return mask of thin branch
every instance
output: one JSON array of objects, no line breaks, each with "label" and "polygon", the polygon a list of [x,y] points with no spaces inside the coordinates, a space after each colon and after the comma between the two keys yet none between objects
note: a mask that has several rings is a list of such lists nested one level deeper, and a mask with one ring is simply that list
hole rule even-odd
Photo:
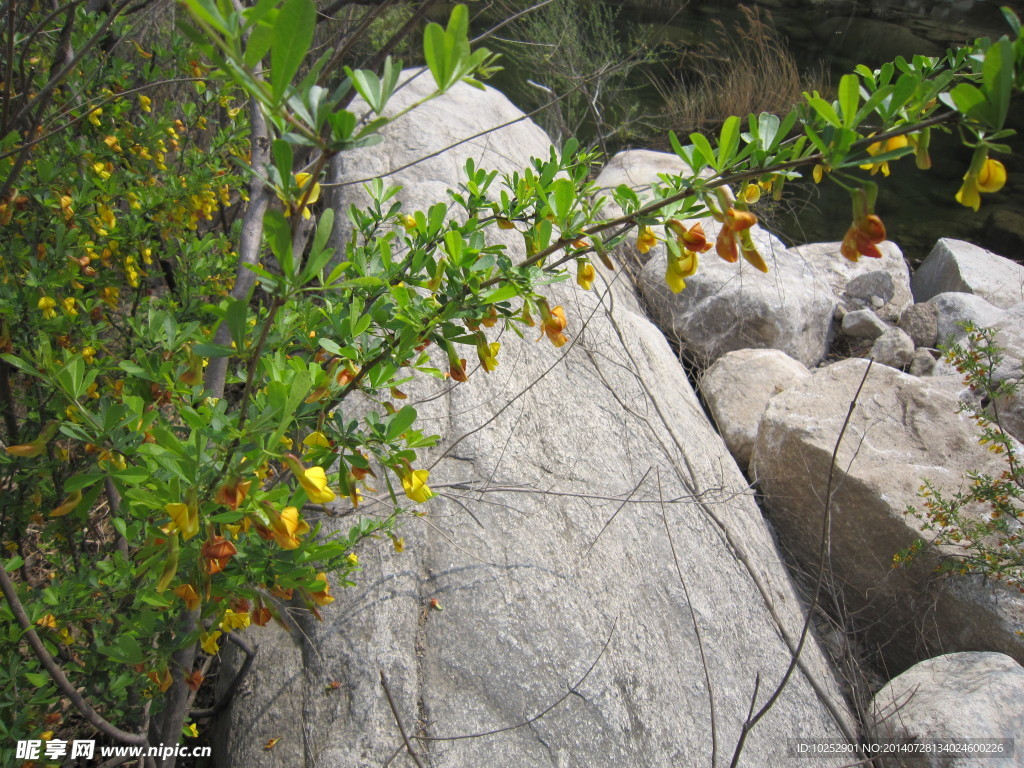
[{"label": "thin branch", "polygon": [[145,734],[127,732],[113,725],[95,711],[68,679],[61,668],[48,653],[41,639],[35,631],[29,618],[5,569],[0,565],[0,588],[24,634],[25,639],[41,664],[62,693],[82,716],[85,720],[107,736],[126,744],[147,746],[149,740]]},{"label": "thin branch", "polygon": [[383,669],[380,669],[380,679],[388,702],[408,753],[419,768],[425,768],[419,756],[412,746],[394,700]]},{"label": "thin branch", "polygon": [[[672,554],[678,579],[681,584],[697,642],[699,654],[708,692],[712,746],[711,759],[711,768],[715,768],[717,764],[717,722],[714,693],[710,675],[708,662],[704,648],[701,631],[682,571],[679,559],[667,518],[667,514],[663,503],[661,510],[661,515]],[[661,479],[659,470],[657,477],[659,496],[661,495]]]},{"label": "thin branch", "polygon": [[200,710],[192,710],[189,714],[192,719],[197,719],[213,717],[222,711],[232,699],[255,659],[258,648],[254,648],[247,643],[235,632],[228,632],[225,637],[243,652],[245,659],[220,698],[215,703],[212,707]]},{"label": "thin branch", "polygon": [[796,647],[792,652],[790,662],[783,676],[773,692],[756,714],[747,718],[742,727],[729,768],[736,768],[746,737],[756,724],[772,708],[784,689],[797,666],[800,655],[809,633],[813,611],[817,605],[824,580],[830,540],[831,514],[838,453],[846,432],[851,422],[854,411],[873,364],[873,359],[869,359],[862,378],[852,399],[832,451],[826,489],[825,502],[819,551],[819,560],[814,592],[810,604],[807,608],[802,630]]},{"label": "thin branch", "polygon": [[641,487],[654,467],[649,467],[645,473],[625,498],[621,502],[609,519],[605,523],[586,551],[583,556],[584,560],[588,558],[590,553],[604,532],[611,524],[619,513],[631,500],[633,495]]},{"label": "thin branch", "polygon": [[446,737],[428,736],[414,736],[413,738],[420,741],[453,741],[476,738],[480,738],[514,730],[528,726],[541,719],[558,706],[571,695],[576,693],[600,661],[608,647],[616,629],[618,620],[617,617],[599,653],[582,677],[568,689],[566,693],[549,706],[534,716],[516,724],[478,733]]}]

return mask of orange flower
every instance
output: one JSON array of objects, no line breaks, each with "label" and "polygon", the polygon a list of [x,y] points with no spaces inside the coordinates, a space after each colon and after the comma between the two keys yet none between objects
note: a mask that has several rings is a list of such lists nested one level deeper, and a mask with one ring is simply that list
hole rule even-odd
[{"label": "orange flower", "polygon": [[182,599],[185,603],[186,607],[189,611],[193,611],[199,607],[201,601],[192,584],[182,584],[174,589],[173,593]]},{"label": "orange flower", "polygon": [[315,593],[309,592],[310,596],[317,605],[324,606],[334,601],[334,597],[329,594],[329,585],[327,582],[326,574],[321,572],[317,574],[318,581],[324,581],[324,589]]},{"label": "orange flower", "polygon": [[567,323],[563,307],[559,305],[551,309],[546,300],[541,299],[537,301],[541,316],[541,329],[555,347],[561,347],[569,340],[564,333]]},{"label": "orange flower", "polygon": [[877,215],[871,214],[864,214],[855,220],[846,233],[841,245],[841,254],[850,261],[857,261],[860,255],[876,258],[881,258],[882,254],[876,246],[886,239],[886,231],[883,223]]},{"label": "orange flower", "polygon": [[237,510],[244,500],[251,485],[251,481],[241,481],[236,478],[229,481],[220,487],[217,492],[215,498],[217,502],[226,506],[233,510]]},{"label": "orange flower", "polygon": [[577,261],[577,272],[576,279],[579,286],[585,290],[590,290],[595,279],[596,273],[594,266],[588,259],[581,259]]},{"label": "orange flower", "polygon": [[[722,214],[716,214],[715,218],[722,224],[716,243],[716,251],[721,258],[730,263],[738,261],[740,248],[739,247],[740,233],[748,229],[757,223],[757,217],[748,211],[729,208]],[[746,248],[743,255],[747,257]]]},{"label": "orange flower", "polygon": [[237,552],[234,544],[221,536],[216,535],[205,541],[201,549],[201,553],[204,559],[204,569],[207,574],[212,575],[223,571],[229,561]]}]

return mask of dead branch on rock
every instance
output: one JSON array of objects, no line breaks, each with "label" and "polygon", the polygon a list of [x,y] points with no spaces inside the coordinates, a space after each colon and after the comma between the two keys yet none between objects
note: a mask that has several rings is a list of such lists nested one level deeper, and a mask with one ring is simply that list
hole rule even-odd
[{"label": "dead branch on rock", "polygon": [[734,768],[738,763],[747,736],[760,719],[772,708],[781,695],[798,663],[798,660],[810,631],[813,611],[818,604],[822,587],[826,577],[826,567],[830,536],[832,502],[837,456],[845,434],[851,422],[854,411],[873,364],[873,360],[869,360],[859,385],[849,405],[848,410],[833,448],[826,488],[825,503],[822,526],[818,570],[816,576],[814,592],[810,604],[807,608],[803,625],[796,648],[792,652],[791,660],[781,680],[761,708],[753,715],[753,709],[757,694],[757,684],[751,704],[751,712],[742,726],[730,766]]},{"label": "dead branch on rock", "polygon": [[413,760],[419,768],[424,768],[422,761],[412,745],[393,698],[384,670],[380,669],[380,678],[386,697],[403,740],[406,749]]}]

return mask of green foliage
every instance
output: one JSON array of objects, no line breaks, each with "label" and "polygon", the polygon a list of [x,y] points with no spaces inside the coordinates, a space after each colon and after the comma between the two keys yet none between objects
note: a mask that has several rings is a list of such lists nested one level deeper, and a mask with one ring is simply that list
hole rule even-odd
[{"label": "green foliage", "polygon": [[[981,574],[1024,590],[1024,538],[1021,527],[1024,520],[1024,469],[1019,460],[1019,445],[1000,423],[1000,408],[1019,391],[1019,379],[996,376],[1003,359],[994,330],[965,324],[965,342],[951,345],[945,350],[945,359],[956,368],[980,404],[961,406],[977,424],[980,432],[979,442],[989,450],[1005,459],[1005,469],[997,476],[973,470],[965,477],[967,488],[948,493],[926,479],[919,495],[922,500],[922,510],[912,506],[905,511],[922,522],[922,528],[934,534],[929,544],[951,548],[956,556],[944,562],[943,568],[952,572]],[[906,561],[922,548],[923,542],[911,550],[899,553],[894,559],[898,563]]]},{"label": "green foliage", "polygon": [[[0,669],[2,727],[11,739],[80,732],[85,706],[68,702],[80,690],[117,739],[113,726],[175,735],[185,726],[202,674],[196,654],[217,654],[225,634],[330,604],[330,586],[353,583],[362,541],[388,537],[401,549],[396,526],[434,495],[416,457],[438,437],[423,432],[400,387],[422,375],[462,382],[474,373],[463,355],[469,348],[485,374],[499,365],[500,345],[487,336],[496,325],[518,333],[534,323],[556,347],[568,343],[566,314],[541,293],[573,264],[584,289],[594,281],[593,252],[609,267],[608,251],[638,228],[638,248],[652,247],[659,226],[670,241],[669,285],[681,291],[711,242],[673,217],[719,219],[718,255],[767,269],[749,234],[760,189],[781,195],[784,181],[817,166],[852,191],[856,211],[842,252],[871,255],[884,233],[864,170],[876,171],[910,152],[926,156],[928,131],[954,125],[976,149],[965,205],[996,188],[989,152],[999,152],[1007,101],[1023,81],[1021,40],[980,44],[939,61],[920,58],[844,78],[836,103],[808,93],[805,106],[788,114],[728,118],[717,137],[671,138],[692,173],[662,178],[646,201],[624,186],[610,194],[624,215],[606,220],[587,180],[593,159],[574,139],[504,178],[467,161],[463,183],[425,211],[405,211],[396,189],[378,179],[367,184],[370,204],[340,213],[318,205],[325,168],[338,153],[377,142],[385,125],[462,81],[474,85],[496,69],[492,53],[469,48],[467,9],[457,6],[446,26],[427,24],[422,47],[436,89],[398,111],[389,107],[402,65],[387,58],[378,71],[349,68],[331,45],[311,59],[317,14],[312,0],[267,0],[240,9],[230,0],[185,0],[184,37],[163,48],[79,58],[69,67],[20,68],[5,58],[0,163],[0,407],[6,451],[0,457],[4,502],[0,533],[10,558],[1,577],[7,630],[0,643],[14,663]],[[56,18],[22,4],[8,4],[5,28],[26,56],[46,63],[63,60]],[[75,5],[63,22],[71,51],[85,51],[108,30],[127,38],[133,32],[117,15],[98,17]],[[527,255],[519,263],[486,233],[492,227],[519,232]],[[348,532],[322,536],[317,521],[328,513],[354,516]],[[175,99],[158,98],[163,81],[182,76]],[[359,517],[363,496],[372,494],[383,514]],[[39,656],[57,658],[69,682],[47,672]],[[960,103],[951,90],[965,83],[983,97]],[[343,214],[348,236],[336,251],[331,236]],[[365,120],[349,101],[358,93],[373,112]],[[22,644],[37,637],[47,653],[30,655]],[[87,89],[69,87],[72,72]],[[943,100],[957,111],[937,114]]]}]

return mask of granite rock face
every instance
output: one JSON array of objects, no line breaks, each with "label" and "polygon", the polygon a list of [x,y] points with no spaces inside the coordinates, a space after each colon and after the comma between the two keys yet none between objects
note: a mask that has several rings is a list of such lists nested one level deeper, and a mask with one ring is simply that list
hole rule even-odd
[{"label": "granite rock face", "polygon": [[1024,300],[1024,266],[967,242],[946,238],[938,241],[930,254],[915,272],[912,285],[916,302],[924,302],[941,293],[957,292],[974,294],[999,307],[1007,308]]},{"label": "granite rock face", "polygon": [[[438,496],[404,524],[405,552],[399,555],[387,541],[362,553],[357,587],[332,587],[336,598],[318,622],[296,615],[293,632],[252,628],[248,637],[261,647],[252,673],[233,702],[218,759],[223,766],[381,766],[402,747],[401,737],[380,683],[383,671],[406,729],[415,736],[447,737],[508,729],[482,738],[417,742],[432,768],[617,765],[627,767],[706,764],[712,751],[708,694],[714,694],[719,754],[732,754],[759,673],[762,688],[783,675],[802,624],[801,604],[747,484],[711,426],[664,336],[640,313],[629,290],[604,270],[591,293],[565,284],[550,287],[551,303],[565,306],[572,344],[561,348],[491,329],[502,345],[496,372],[474,371],[466,384],[429,380],[405,388],[425,428],[434,427],[443,439],[420,459]],[[362,179],[408,163],[518,114],[500,94],[460,86],[387,129],[384,145],[343,156],[335,180]],[[788,767],[787,738],[838,739],[852,730],[833,672],[816,643],[811,643],[781,699],[747,739],[743,764]],[[525,120],[391,176],[407,206],[419,209],[444,198],[468,155],[497,170],[517,170],[549,148],[540,130]],[[352,519],[324,516],[324,534],[346,530]],[[515,258],[523,258],[521,237],[505,232],[505,243]],[[361,202],[359,185],[351,185],[334,202]],[[361,513],[386,513],[388,505],[366,500]],[[418,94],[415,86],[400,91],[394,109]],[[268,738],[282,739],[273,750],[262,750]]]},{"label": "granite rock face", "polygon": [[916,517],[904,514],[909,505],[922,506],[917,493],[925,479],[950,492],[960,487],[969,469],[998,476],[1005,464],[978,444],[976,426],[959,409],[960,378],[921,378],[875,364],[864,378],[868,361],[850,358],[818,371],[808,379],[770,399],[760,424],[750,468],[783,546],[812,573],[820,560],[821,534],[833,451],[858,388],[863,384],[837,455],[831,489],[829,562],[837,581],[843,584],[847,607],[868,629],[890,669],[898,671],[938,651],[988,649],[1024,659],[1024,601],[1021,593],[971,575],[937,579],[938,554],[929,550],[907,566],[893,569],[893,556],[924,535]]},{"label": "granite rock face", "polygon": [[[991,754],[929,755],[882,762],[886,768],[913,766],[920,768],[986,768],[993,765],[1004,765],[1010,768],[1024,768],[1024,756],[1019,747],[1019,740],[1024,731],[1024,668],[1013,659],[1003,654],[988,652],[963,652],[948,654],[920,662],[889,682],[875,695],[871,706],[876,722],[873,732],[882,741],[915,741],[922,744],[938,742],[969,742],[981,740],[1002,740],[1005,757]],[[1009,744],[1004,742],[1017,739],[1011,758]]]},{"label": "granite rock face", "polygon": [[747,349],[727,353],[717,360],[701,379],[700,389],[719,431],[740,467],[745,470],[749,463],[760,419],[771,397],[801,381],[810,375],[806,367],[781,351],[769,349]]}]

